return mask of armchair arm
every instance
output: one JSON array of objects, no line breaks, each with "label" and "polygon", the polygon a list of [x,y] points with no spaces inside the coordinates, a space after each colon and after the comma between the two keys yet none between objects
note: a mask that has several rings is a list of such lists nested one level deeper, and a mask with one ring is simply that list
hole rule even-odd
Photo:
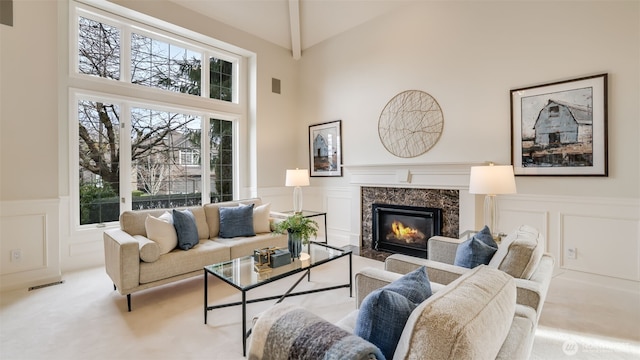
[{"label": "armchair arm", "polygon": [[428,252],[428,259],[434,261],[453,265],[454,263],[457,248],[459,244],[465,241],[465,239],[460,239],[441,236],[434,236],[429,239],[427,244]]},{"label": "armchair arm", "polygon": [[309,359],[350,359],[359,360],[384,358],[380,350],[373,344],[339,327],[296,305],[281,303],[264,312],[254,319],[254,323],[248,356],[249,360]]},{"label": "armchair arm", "polygon": [[376,268],[370,267],[366,267],[359,271],[355,276],[356,306],[358,309],[366,296],[373,291],[382,287],[401,277],[402,274],[391,272]]},{"label": "armchair arm", "polygon": [[537,320],[539,320],[546,296],[549,288],[554,266],[554,258],[546,253],[541,259],[536,270],[530,279],[515,279],[517,290],[517,303],[523,305],[529,306],[535,310],[537,315]]},{"label": "armchair arm", "polygon": [[446,285],[455,280],[461,275],[470,270],[470,269],[430,260],[399,254],[393,254],[385,259],[385,270],[402,274],[405,274],[416,269],[421,266],[426,266],[429,279],[431,281],[439,284]]},{"label": "armchair arm", "polygon": [[129,234],[119,228],[113,229],[105,230],[103,234],[104,249],[105,255],[105,266],[107,274],[112,280],[117,289],[122,295],[126,295],[130,293],[128,290],[139,286],[139,265],[140,261],[139,246],[139,242]]}]

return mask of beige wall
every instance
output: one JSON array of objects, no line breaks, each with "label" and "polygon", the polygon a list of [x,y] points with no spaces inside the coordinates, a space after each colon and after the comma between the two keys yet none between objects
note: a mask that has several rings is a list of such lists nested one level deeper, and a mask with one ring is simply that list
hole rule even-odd
[{"label": "beige wall", "polygon": [[[309,123],[343,119],[344,164],[349,165],[374,164],[492,161],[503,164],[510,164],[510,89],[518,88],[602,73],[609,73],[609,176],[605,178],[581,177],[517,177],[518,193],[533,194],[638,198],[640,194],[640,151],[638,139],[640,132],[640,11],[638,2],[497,2],[419,2],[382,17],[304,52],[301,60],[302,108]],[[399,92],[412,89],[428,92],[439,102],[444,114],[444,131],[438,143],[427,153],[412,159],[400,159],[387,152],[378,139],[377,120],[386,103]]]},{"label": "beige wall", "polygon": [[[0,158],[0,200],[58,199],[58,108],[60,104],[57,90],[58,62],[59,54],[57,46],[57,3],[52,1],[40,2],[20,0],[14,2],[14,27],[0,26]],[[45,14],[41,16],[25,16],[32,13]]]}]

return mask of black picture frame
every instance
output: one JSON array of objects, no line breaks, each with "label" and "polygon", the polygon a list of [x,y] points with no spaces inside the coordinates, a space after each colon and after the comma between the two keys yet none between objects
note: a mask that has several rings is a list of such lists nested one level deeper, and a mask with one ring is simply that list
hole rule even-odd
[{"label": "black picture frame", "polygon": [[309,151],[310,177],[339,177],[343,175],[342,168],[342,149],[341,120],[309,125]]},{"label": "black picture frame", "polygon": [[511,157],[515,176],[608,176],[607,91],[608,73],[510,90],[511,114]]}]

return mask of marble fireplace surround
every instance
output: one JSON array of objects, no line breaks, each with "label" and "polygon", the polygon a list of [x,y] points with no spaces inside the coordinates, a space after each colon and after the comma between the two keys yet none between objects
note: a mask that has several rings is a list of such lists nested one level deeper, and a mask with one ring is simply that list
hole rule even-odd
[{"label": "marble fireplace surround", "polygon": [[349,178],[350,185],[359,187],[360,235],[360,254],[364,256],[383,260],[390,253],[380,252],[372,249],[372,222],[371,205],[375,203],[396,204],[414,206],[435,207],[443,209],[442,235],[453,237],[466,230],[475,228],[476,196],[468,193],[468,186],[470,167],[482,164],[460,163],[443,163],[439,164],[401,165],[376,165],[344,166]]}]

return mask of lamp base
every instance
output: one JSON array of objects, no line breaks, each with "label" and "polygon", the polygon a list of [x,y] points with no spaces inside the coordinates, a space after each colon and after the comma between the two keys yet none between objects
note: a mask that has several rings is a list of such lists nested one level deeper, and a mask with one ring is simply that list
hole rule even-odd
[{"label": "lamp base", "polygon": [[484,201],[484,207],[483,211],[484,215],[484,222],[489,228],[494,239],[500,236],[498,235],[497,222],[497,205],[495,195],[486,195]]},{"label": "lamp base", "polygon": [[293,209],[294,213],[300,213],[302,212],[303,198],[302,194],[302,190],[300,186],[296,186],[294,189],[293,200]]}]

